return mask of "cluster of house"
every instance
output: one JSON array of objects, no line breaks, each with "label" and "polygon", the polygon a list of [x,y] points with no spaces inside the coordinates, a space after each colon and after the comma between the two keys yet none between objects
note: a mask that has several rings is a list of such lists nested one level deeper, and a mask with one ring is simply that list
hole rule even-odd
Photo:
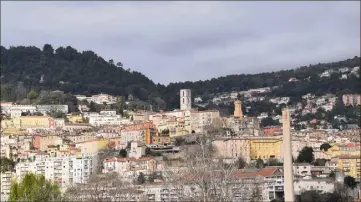
[{"label": "cluster of house", "polygon": [[358,77],[359,77],[358,70],[359,72],[359,66],[356,66],[352,68],[346,67],[339,68],[338,70],[334,70],[330,69],[325,71],[319,75],[321,77],[319,78],[325,77],[329,77],[334,73],[338,72],[342,74],[340,78],[341,79],[346,79],[352,74],[353,74]]},{"label": "cluster of house", "polygon": [[[22,108],[2,107],[3,113],[9,113],[11,117],[1,120],[1,157],[12,159],[17,162],[14,171],[1,172],[1,201],[6,201],[9,196],[11,181],[15,179],[20,180],[27,171],[41,174],[55,182],[64,190],[72,184],[80,184],[87,183],[91,175],[97,173],[109,173],[116,172],[125,180],[133,181],[142,173],[147,176],[157,173],[168,173],[168,171],[181,171],[184,165],[180,164],[169,164],[164,156],[175,155],[181,155],[182,150],[174,144],[176,138],[193,137],[202,133],[208,125],[219,125],[225,129],[214,139],[213,144],[216,149],[216,158],[233,162],[241,156],[248,164],[260,158],[265,161],[276,159],[283,161],[283,149],[280,128],[260,128],[259,121],[256,117],[244,117],[240,100],[235,102],[235,110],[233,116],[222,118],[217,110],[198,111],[191,108],[190,90],[182,90],[180,100],[181,110],[158,112],[140,111],[130,113],[130,118],[125,118],[117,115],[115,111],[105,110],[99,113],[87,112],[79,114],[67,114],[67,121],[46,116],[23,116],[11,112],[12,109],[28,111],[31,106],[27,106]],[[292,131],[292,154],[295,159],[303,147],[308,146],[313,147],[315,158],[330,160],[325,166],[300,165],[294,164],[295,182],[295,192],[316,189],[327,191],[333,190],[334,183],[327,177],[331,171],[340,173],[336,176],[348,175],[360,180],[360,162],[358,158],[360,146],[355,138],[359,130],[336,132],[332,133],[322,130],[311,131]],[[267,167],[262,169],[251,169],[237,170],[234,175],[240,184],[232,183],[234,192],[233,197],[236,199],[252,197],[247,195],[256,181],[260,184],[263,199],[269,201],[282,195],[283,189],[283,171],[281,167]],[[166,201],[172,199],[181,200],[181,196],[174,193],[172,186],[166,182],[158,182],[139,186],[142,196],[137,196],[134,200]],[[112,155],[102,158],[100,154],[105,150],[116,151],[126,148],[127,156]],[[327,142],[333,146],[326,151],[320,150],[320,145]],[[163,156],[151,155],[148,151],[160,153]],[[57,106],[63,109],[57,105],[52,105],[48,110],[53,109]],[[39,105],[34,107],[34,112],[38,110]],[[193,185],[181,191],[190,190]],[[319,177],[309,177],[315,175]]]}]

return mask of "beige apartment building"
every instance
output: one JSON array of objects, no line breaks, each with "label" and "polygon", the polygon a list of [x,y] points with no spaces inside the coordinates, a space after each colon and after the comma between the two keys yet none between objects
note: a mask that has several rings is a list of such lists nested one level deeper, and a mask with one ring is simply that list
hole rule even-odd
[{"label": "beige apartment building", "polygon": [[213,143],[216,149],[217,157],[222,158],[236,160],[240,157],[242,157],[248,164],[250,161],[250,146],[248,140],[244,138],[237,137],[229,138],[225,137],[221,137],[216,139]]}]

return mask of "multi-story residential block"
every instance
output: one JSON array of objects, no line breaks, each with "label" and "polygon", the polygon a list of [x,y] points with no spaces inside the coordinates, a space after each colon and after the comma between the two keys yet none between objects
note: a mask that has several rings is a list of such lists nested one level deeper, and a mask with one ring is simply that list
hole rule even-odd
[{"label": "multi-story residential block", "polygon": [[261,136],[263,133],[262,129],[259,126],[259,121],[257,118],[249,117],[243,117],[241,121],[239,118],[232,117],[228,117],[230,118],[221,118],[222,123],[224,128],[229,129],[236,135],[239,136]]},{"label": "multi-story residential block", "polygon": [[90,124],[86,123],[65,123],[63,129],[70,132],[77,131],[88,130],[92,128],[92,126]]},{"label": "multi-story residential block", "polygon": [[13,123],[15,127],[15,128],[26,129],[30,128],[47,129],[54,128],[55,126],[55,122],[53,118],[46,116],[20,116],[22,117],[17,117],[13,119]]},{"label": "multi-story residential block", "polygon": [[1,201],[8,201],[9,199],[10,193],[10,189],[11,183],[13,179],[14,175],[14,173],[10,171],[4,171],[6,172],[1,172],[0,175],[1,181],[0,185],[1,189]]},{"label": "multi-story residential block", "polygon": [[144,154],[145,156],[145,148],[146,148],[144,144],[145,143],[140,142],[136,142],[134,141],[130,143],[132,144],[131,145],[130,150],[128,156],[131,158],[137,158],[135,159],[141,158]]},{"label": "multi-story residential block", "polygon": [[346,94],[342,96],[342,100],[345,106],[346,105],[350,105],[354,106],[361,105],[361,95],[359,94]]},{"label": "multi-story residential block", "polygon": [[37,149],[41,151],[43,151],[48,150],[48,146],[52,145],[54,146],[58,145],[60,146],[63,142],[61,137],[54,135],[36,135],[32,136],[32,146],[33,146]]},{"label": "multi-story residential block", "polygon": [[259,158],[263,159],[276,158],[280,160],[281,161],[283,161],[283,151],[282,142],[281,138],[258,138],[260,139],[255,139],[249,140],[250,148],[250,158],[253,159],[259,159]]},{"label": "multi-story residential block", "polygon": [[69,182],[72,178],[72,183],[78,184],[82,184],[87,183],[90,176],[98,171],[97,162],[97,156],[88,156],[87,155],[80,157],[72,158],[69,166],[70,170],[70,177]]},{"label": "multi-story residential block", "polygon": [[208,110],[204,111],[191,111],[191,130],[197,132],[195,133],[203,132],[204,128],[205,127],[220,119],[220,116],[219,111],[215,110]]},{"label": "multi-story residential block", "polygon": [[60,185],[61,188],[65,188],[71,184],[76,183],[86,183],[92,173],[95,173],[97,169],[96,162],[97,156],[85,156],[77,157],[71,156],[73,157],[50,157],[42,159],[38,158],[31,162],[19,162],[16,166],[16,174],[17,180],[21,180],[24,175],[28,172],[34,173],[38,175],[42,174],[45,178],[50,180]]},{"label": "multi-story residential block", "polygon": [[100,150],[106,148],[109,142],[108,140],[101,139],[97,139],[97,138],[95,139],[76,143],[75,147],[81,150],[81,153],[85,155],[96,155],[99,151]]},{"label": "multi-story residential block", "polygon": [[215,147],[218,158],[228,159],[232,159],[234,161],[241,157],[248,163],[250,162],[250,145],[248,141],[248,139],[240,137],[229,137],[231,138],[225,137],[219,137],[214,140],[213,143]]},{"label": "multi-story residential block", "polygon": [[124,126],[124,128],[121,132],[121,135],[123,144],[127,144],[128,142],[135,141],[140,141],[146,144],[150,144],[152,140],[152,137],[157,133],[156,128],[154,124],[150,122],[144,122],[146,123],[133,124]]},{"label": "multi-story residential block", "polygon": [[97,94],[99,95],[94,95],[91,97],[87,97],[83,95],[75,95],[76,98],[81,101],[82,100],[86,100],[90,103],[91,102],[93,102],[97,104],[113,104],[117,102],[117,98],[113,96],[106,94]]},{"label": "multi-story residential block", "polygon": [[292,155],[295,160],[298,156],[300,151],[306,146],[307,146],[307,142],[303,139],[293,138],[292,141],[291,149],[292,151]]},{"label": "multi-story residential block", "polygon": [[10,108],[11,111],[15,110],[14,111],[28,112],[33,113],[37,111],[36,106],[34,105],[19,105],[13,104]]},{"label": "multi-story residential block", "polygon": [[0,102],[1,113],[9,115],[7,114],[10,114],[11,108],[13,105],[13,103],[11,102]]},{"label": "multi-story residential block", "polygon": [[101,113],[90,113],[86,116],[83,117],[89,118],[89,124],[95,126],[114,125],[118,125],[118,127],[121,123],[121,119],[122,119],[121,115],[116,115],[116,112],[114,111],[101,111]]},{"label": "multi-story residential block", "polygon": [[154,159],[147,157],[142,157],[137,159],[135,158],[118,158],[114,157],[112,158],[106,158],[103,163],[103,173],[116,172],[120,175],[124,177],[135,176],[131,174],[142,172],[146,173],[150,173],[156,171],[157,167],[157,163]]},{"label": "multi-story residential block", "polygon": [[358,155],[341,155],[335,158],[336,161],[337,159],[337,167],[343,171],[345,175],[346,176],[350,176],[360,180],[361,176],[361,169],[360,150]]},{"label": "multi-story residential block", "polygon": [[327,153],[331,155],[333,157],[344,155],[357,156],[359,156],[361,148],[359,143],[343,143],[339,144],[335,144],[329,149],[328,149]]},{"label": "multi-story residential block", "polygon": [[314,190],[318,190],[324,193],[332,193],[334,190],[335,184],[333,180],[331,179],[323,178],[325,179],[320,178],[322,179],[317,178],[315,179],[310,178],[312,179],[295,179],[294,182],[294,191],[295,195],[300,195],[302,192],[307,191]]},{"label": "multi-story residential block", "polygon": [[68,107],[68,105],[37,105],[36,108],[37,111],[40,112],[45,115],[47,113],[51,111],[59,111],[65,113],[65,114],[69,112]]}]

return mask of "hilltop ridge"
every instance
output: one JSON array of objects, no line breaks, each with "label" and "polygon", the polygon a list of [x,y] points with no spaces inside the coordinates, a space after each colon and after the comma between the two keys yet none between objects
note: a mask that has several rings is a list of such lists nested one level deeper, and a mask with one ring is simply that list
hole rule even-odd
[{"label": "hilltop ridge", "polygon": [[[67,93],[91,95],[101,93],[107,93],[113,95],[121,95],[126,97],[131,95],[140,100],[149,102],[170,109],[179,107],[179,89],[184,88],[192,89],[192,96],[208,97],[218,93],[247,90],[257,88],[279,86],[273,93],[278,96],[299,96],[303,94],[320,92],[325,93],[334,93],[338,91],[357,93],[361,91],[358,76],[351,76],[343,81],[339,79],[340,74],[333,74],[330,78],[320,79],[319,74],[329,69],[360,66],[360,57],[356,56],[342,61],[305,66],[294,69],[255,74],[241,74],[224,76],[203,81],[189,82],[178,82],[167,85],[155,84],[151,79],[139,72],[124,69],[121,62],[107,61],[92,51],[84,51],[80,52],[69,46],[55,49],[47,43],[42,49],[32,46],[21,46],[6,48],[1,45],[1,79],[2,91],[21,82],[27,90],[33,89],[38,90],[60,90]],[[291,78],[296,78],[300,82],[287,82]],[[2,92],[2,99],[9,99],[7,95]]]}]

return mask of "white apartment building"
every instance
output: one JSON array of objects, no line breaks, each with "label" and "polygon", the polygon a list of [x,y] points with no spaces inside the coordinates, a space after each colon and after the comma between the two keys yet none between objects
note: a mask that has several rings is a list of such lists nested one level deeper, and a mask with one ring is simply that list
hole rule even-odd
[{"label": "white apartment building", "polygon": [[85,156],[81,157],[73,158],[71,160],[70,170],[70,174],[72,177],[72,183],[87,183],[88,180],[91,175],[97,171],[97,156]]},{"label": "white apartment building", "polygon": [[95,126],[112,125],[120,125],[122,121],[122,119],[121,115],[109,115],[105,113],[106,114],[96,114],[89,116],[89,124]]},{"label": "white apartment building", "polygon": [[213,110],[208,110],[204,111],[192,111],[191,114],[190,122],[191,126],[191,130],[193,130],[197,133],[203,132],[204,127],[205,127],[212,124],[214,121],[220,118],[219,111]]},{"label": "white apartment building", "polygon": [[52,110],[56,111],[60,111],[66,114],[67,113],[69,112],[68,107],[68,105],[37,105],[36,107],[38,112],[42,112],[40,113],[45,114],[48,112],[52,111]]},{"label": "white apartment building", "polygon": [[13,105],[13,103],[11,102],[0,102],[1,112],[2,113],[6,114],[10,114],[11,108]]},{"label": "white apartment building", "polygon": [[14,175],[15,174],[10,171],[5,171],[7,172],[2,172],[0,173],[1,183],[1,196],[0,201],[7,201],[9,199],[10,193],[10,189],[11,183]]},{"label": "white apartment building", "polygon": [[116,111],[114,110],[103,110],[99,112],[100,115],[109,116],[116,116]]},{"label": "white apartment building", "polygon": [[135,141],[133,141],[131,142],[131,146],[128,156],[131,158],[141,158],[144,154],[145,156],[145,145],[143,143]]},{"label": "white apartment building", "polygon": [[12,110],[10,111],[10,115],[13,119],[13,117],[20,117],[22,113],[22,111],[20,110]]},{"label": "white apartment building", "polygon": [[16,105],[12,105],[10,108],[11,111],[15,111],[28,112],[33,113],[37,111],[37,109],[35,105],[18,105],[14,104]]},{"label": "white apartment building", "polygon": [[16,176],[18,180],[21,180],[24,175],[28,172],[34,173],[38,175],[43,174],[45,178],[50,180],[58,184],[62,189],[73,183],[86,183],[90,175],[96,171],[96,157],[92,156],[72,157],[57,157],[41,158],[37,158],[31,162],[19,162],[16,166]]},{"label": "white apartment building", "polygon": [[106,94],[101,94],[103,93],[97,95],[93,95],[92,97],[87,97],[83,95],[75,95],[75,97],[79,100],[87,100],[88,103],[93,102],[97,104],[113,104],[117,102],[117,98],[113,96]]},{"label": "white apartment building", "polygon": [[316,190],[320,191],[324,193],[329,193],[333,192],[335,184],[334,183],[331,179],[324,179],[320,178],[322,179],[295,179],[294,182],[294,191],[295,195],[298,195],[304,191]]}]

